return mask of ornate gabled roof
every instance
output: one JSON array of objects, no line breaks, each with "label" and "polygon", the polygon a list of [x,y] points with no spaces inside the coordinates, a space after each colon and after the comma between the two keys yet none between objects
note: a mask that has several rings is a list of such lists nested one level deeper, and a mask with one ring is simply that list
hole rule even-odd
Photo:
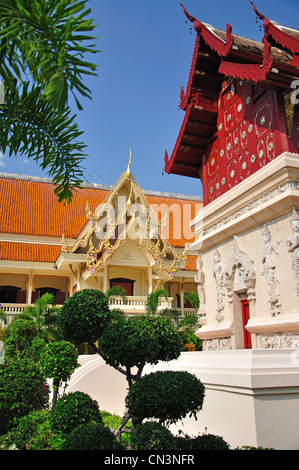
[{"label": "ornate gabled roof", "polygon": [[195,46],[186,91],[182,87],[180,95],[181,100],[180,105],[181,109],[185,111],[185,116],[173,150],[170,156],[165,152],[164,160],[166,173],[201,178],[200,169],[204,161],[207,147],[217,132],[218,101],[223,82],[232,78],[237,78],[267,87],[280,87],[288,90],[292,81],[299,77],[299,31],[279,25],[260,14],[253,5],[255,13],[263,20],[264,30],[264,36],[261,43],[232,33],[232,27],[227,23],[226,32],[201,22],[190,15],[182,4],[185,15],[194,25],[196,34]]},{"label": "ornate gabled roof", "polygon": [[[51,179],[17,175],[6,173],[0,173],[0,197],[1,201],[0,220],[0,260],[55,263],[61,252],[61,238],[63,233],[64,246],[72,246],[80,239],[77,249],[85,236],[92,227],[94,215],[97,207],[101,206],[106,202],[113,200],[126,181],[130,188],[133,180],[134,195],[138,194],[143,204],[147,204],[151,207],[160,207],[170,208],[175,205],[180,208],[177,214],[172,214],[175,219],[166,239],[170,247],[176,247],[181,252],[185,245],[194,241],[195,234],[185,238],[184,233],[191,233],[189,222],[195,217],[198,206],[202,206],[202,199],[198,197],[152,191],[142,191],[132,175],[128,181],[125,172],[114,187],[103,185],[83,185],[82,189],[76,191],[71,204],[60,204],[54,192],[54,186]],[[183,208],[185,204],[191,209],[189,219],[185,221]],[[181,234],[173,233],[172,226],[182,227]],[[89,244],[87,243],[85,252],[89,250]],[[78,258],[80,263],[82,256],[76,254]]]},{"label": "ornate gabled roof", "polygon": [[125,245],[132,230],[137,239],[137,245],[149,254],[154,264],[154,270],[172,274],[176,272],[178,268],[182,269],[182,262],[187,263],[187,249],[182,253],[178,253],[163,236],[163,222],[152,209],[140,187],[131,173],[131,153],[126,173],[121,176],[104,201],[93,214],[87,203],[86,212],[88,222],[82,236],[77,239],[73,246],[68,246],[63,236],[62,251],[66,253],[86,253],[87,268],[91,274],[104,269],[105,265],[111,261],[115,252]]},{"label": "ornate gabled roof", "polygon": [[280,47],[290,52],[293,56],[290,61],[290,65],[299,68],[299,31],[296,29],[284,26],[270,20],[259,12],[251,0],[251,3],[257,16],[263,21],[264,33],[264,37],[274,46]]}]

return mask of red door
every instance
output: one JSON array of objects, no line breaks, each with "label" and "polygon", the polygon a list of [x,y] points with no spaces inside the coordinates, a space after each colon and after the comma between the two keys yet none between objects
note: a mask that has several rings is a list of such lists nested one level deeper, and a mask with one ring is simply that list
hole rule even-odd
[{"label": "red door", "polygon": [[127,296],[132,296],[133,294],[133,283],[134,281],[123,279],[114,279],[110,280],[110,287],[120,286],[121,287],[126,291]]},{"label": "red door", "polygon": [[241,299],[242,309],[242,319],[243,325],[244,345],[244,349],[250,349],[252,348],[251,335],[250,333],[245,327],[247,324],[250,317],[249,307],[249,303],[247,299],[243,299],[242,301]]}]

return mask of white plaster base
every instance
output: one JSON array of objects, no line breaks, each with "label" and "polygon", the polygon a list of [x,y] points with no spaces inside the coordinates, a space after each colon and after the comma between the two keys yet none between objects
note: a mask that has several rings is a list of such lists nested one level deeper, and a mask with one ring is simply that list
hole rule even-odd
[{"label": "white plaster base", "polygon": [[[206,391],[203,408],[198,414],[198,419],[187,418],[172,429],[174,433],[181,429],[189,435],[195,436],[204,431],[221,436],[228,442],[232,449],[243,446],[259,446],[281,450],[299,450],[299,349],[257,349],[246,350],[183,352],[178,360],[167,363],[160,363],[154,367],[146,366],[145,373],[160,370],[185,370],[197,376],[205,386]],[[127,384],[124,376],[109,366],[98,356],[80,356],[81,367],[74,373],[69,383],[67,393],[77,390],[87,393],[98,401],[101,410],[105,410],[122,415],[125,409],[125,398],[127,391]]]},{"label": "white plaster base", "polygon": [[[175,427],[190,435],[196,435],[203,431],[221,436],[234,448],[243,446],[270,447],[279,450],[299,449],[299,351],[287,349],[273,350],[255,349],[257,350],[210,351],[182,353],[178,360],[167,364],[160,364],[150,370],[185,370],[197,376],[205,386],[206,392],[203,408],[198,414],[197,420],[189,417]],[[146,372],[150,372],[149,367]]]},{"label": "white plaster base", "polygon": [[110,366],[106,364],[104,360],[98,355],[83,355],[78,358],[80,366],[74,373],[68,383],[66,393],[69,393],[79,391],[86,393],[98,402],[100,410],[105,411],[122,416],[125,411],[125,397],[127,393],[127,382],[125,376]]}]

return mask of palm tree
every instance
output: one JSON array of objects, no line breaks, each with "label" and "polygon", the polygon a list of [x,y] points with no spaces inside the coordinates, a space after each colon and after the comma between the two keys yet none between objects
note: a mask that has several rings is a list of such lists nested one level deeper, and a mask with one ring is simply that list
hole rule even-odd
[{"label": "palm tree", "polygon": [[57,315],[59,309],[55,308],[56,304],[54,294],[46,293],[36,300],[33,305],[26,307],[23,312],[17,315],[16,319],[25,319],[32,320],[35,322],[38,332],[38,336],[41,336],[42,331],[47,331],[47,333],[55,339],[59,338],[57,323]]},{"label": "palm tree", "polygon": [[190,301],[189,302],[191,303],[192,307],[196,309],[197,311],[199,308],[199,303],[200,305],[198,294],[197,294],[193,292],[189,292],[184,294],[184,302]]},{"label": "palm tree", "polygon": [[146,309],[147,314],[152,315],[158,314],[157,313],[157,311],[160,297],[164,297],[167,301],[168,297],[168,292],[164,289],[158,289],[155,291],[150,293],[147,297],[145,309]]},{"label": "palm tree", "polygon": [[121,286],[115,286],[107,290],[105,294],[109,301],[114,299],[118,297],[122,297],[121,298],[124,304],[125,303],[127,299],[127,295],[125,289]]}]

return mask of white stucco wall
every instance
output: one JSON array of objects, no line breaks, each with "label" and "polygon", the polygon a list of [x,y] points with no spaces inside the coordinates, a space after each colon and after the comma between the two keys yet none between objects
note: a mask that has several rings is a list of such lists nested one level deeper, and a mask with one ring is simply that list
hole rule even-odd
[{"label": "white stucco wall", "polygon": [[[195,436],[206,431],[223,437],[233,448],[250,445],[256,447],[260,446],[282,450],[299,450],[299,352],[295,349],[287,349],[271,350],[257,349],[247,350],[183,352],[178,360],[167,363],[161,363],[154,367],[147,367],[145,373],[160,370],[185,370],[197,376],[205,386],[206,392],[203,408],[198,414],[198,419],[187,418],[171,428],[175,434],[180,429],[189,435]],[[81,367],[76,371],[70,381],[67,393],[79,390],[89,394],[97,400],[101,409],[121,415],[124,411],[127,386],[124,376],[110,367],[99,356],[80,356]]]}]

